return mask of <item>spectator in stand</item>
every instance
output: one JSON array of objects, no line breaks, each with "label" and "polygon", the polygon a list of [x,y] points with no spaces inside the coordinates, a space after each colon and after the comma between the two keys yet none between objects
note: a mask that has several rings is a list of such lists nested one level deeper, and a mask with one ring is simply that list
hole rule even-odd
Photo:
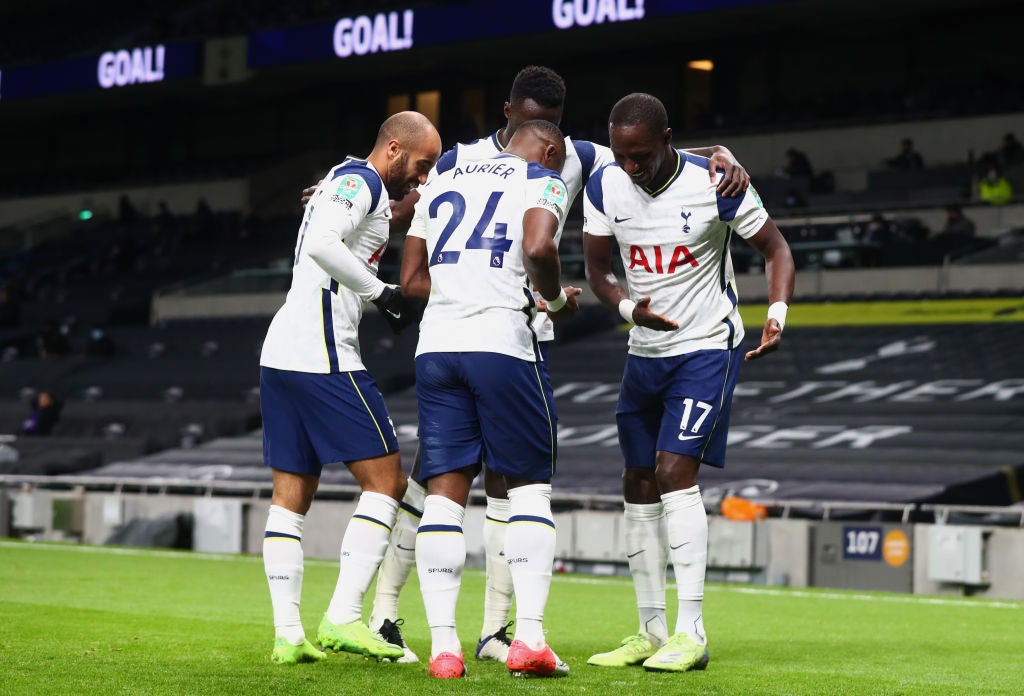
[{"label": "spectator in stand", "polygon": [[799,177],[813,178],[813,169],[808,157],[805,153],[794,148],[790,147],[786,152],[786,163],[782,170],[786,177],[790,178]]},{"label": "spectator in stand", "polygon": [[963,239],[975,236],[975,223],[964,215],[961,206],[953,204],[946,207],[947,217],[946,223],[939,236],[958,238]]},{"label": "spectator in stand", "polygon": [[1014,193],[1011,185],[998,167],[990,166],[983,177],[979,182],[978,189],[978,197],[983,201],[991,205],[1006,205],[1012,198]]},{"label": "spectator in stand", "polygon": [[880,266],[884,247],[891,239],[893,234],[891,225],[881,213],[875,213],[857,237],[860,243],[864,245],[863,254],[864,266]]},{"label": "spectator in stand", "polygon": [[22,433],[26,435],[49,435],[58,421],[62,405],[49,391],[41,391],[34,400],[32,410],[28,417],[22,423]]},{"label": "spectator in stand", "polygon": [[923,158],[915,149],[912,138],[904,138],[901,142],[901,147],[900,151],[896,156],[886,159],[885,163],[891,168],[898,170],[908,171],[919,170],[923,168]]},{"label": "spectator in stand", "polygon": [[173,231],[177,226],[177,219],[170,211],[166,201],[158,201],[158,211],[155,217],[155,222],[160,233],[163,234]]},{"label": "spectator in stand", "polygon": [[137,222],[139,217],[139,213],[130,199],[126,194],[122,194],[119,200],[118,217],[118,221],[124,228],[132,228]]},{"label": "spectator in stand", "polygon": [[1017,140],[1011,131],[1003,136],[1002,143],[997,153],[997,158],[1002,167],[1006,167],[1024,163],[1024,146]]},{"label": "spectator in stand", "polygon": [[200,197],[197,204],[194,221],[196,230],[201,239],[208,239],[213,231],[214,223],[214,214],[209,204],[205,198]]},{"label": "spectator in stand", "polygon": [[862,241],[869,244],[884,244],[890,241],[892,234],[892,229],[890,224],[881,213],[874,213],[863,233]]}]

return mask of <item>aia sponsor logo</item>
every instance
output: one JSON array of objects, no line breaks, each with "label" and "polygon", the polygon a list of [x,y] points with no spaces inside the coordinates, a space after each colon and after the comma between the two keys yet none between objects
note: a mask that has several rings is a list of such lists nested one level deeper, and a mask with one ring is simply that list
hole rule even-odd
[{"label": "aia sponsor logo", "polygon": [[[663,274],[673,274],[678,269],[685,266],[698,267],[698,262],[686,246],[682,245],[677,246],[668,253],[668,247],[655,246],[647,248],[631,244],[629,270],[641,270],[648,273]],[[667,267],[663,259],[669,258]]]}]

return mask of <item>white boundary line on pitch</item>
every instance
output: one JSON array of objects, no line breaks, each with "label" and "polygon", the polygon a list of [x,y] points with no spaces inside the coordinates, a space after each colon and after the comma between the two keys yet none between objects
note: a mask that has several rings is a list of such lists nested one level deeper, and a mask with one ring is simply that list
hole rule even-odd
[{"label": "white boundary line on pitch", "polygon": [[978,607],[1008,609],[1024,609],[1024,603],[1003,601],[980,598],[976,600],[909,595],[871,594],[850,594],[821,591],[810,591],[795,589],[786,590],[769,588],[718,586],[710,588],[714,591],[724,591],[745,594],[828,599],[913,603],[948,606]]},{"label": "white boundary line on pitch", "polygon": [[[910,595],[872,594],[860,594],[798,589],[778,589],[766,587],[732,586],[719,583],[707,586],[708,592],[732,592],[744,594],[820,599],[832,599],[913,603],[949,606],[1024,609],[1024,602],[1012,602],[979,598],[974,600]],[[575,584],[609,585],[629,582],[629,577],[582,577],[553,575],[553,581]],[[667,590],[675,587],[674,583],[667,583]]]},{"label": "white boundary line on pitch", "polygon": [[[744,594],[816,599],[872,601],[935,605],[1008,609],[1024,609],[1024,602],[1011,602],[979,598],[974,600],[965,599],[886,594],[861,594],[795,589],[777,589],[765,587],[733,586],[717,584],[706,587],[711,592],[730,592]],[[162,550],[143,548],[93,546],[56,542],[24,542],[0,540],[0,548],[28,549],[58,551],[68,551],[129,556],[146,556],[170,558],[186,558],[199,560],[257,562],[262,563],[262,557],[254,554],[222,554],[176,550]],[[624,576],[594,577],[554,574],[553,582],[584,585],[625,585],[631,580]],[[336,567],[337,561],[321,559],[306,559],[305,566]],[[465,572],[471,573],[478,572],[483,573],[483,569],[467,568]],[[674,583],[668,583],[667,590],[674,587]]]}]

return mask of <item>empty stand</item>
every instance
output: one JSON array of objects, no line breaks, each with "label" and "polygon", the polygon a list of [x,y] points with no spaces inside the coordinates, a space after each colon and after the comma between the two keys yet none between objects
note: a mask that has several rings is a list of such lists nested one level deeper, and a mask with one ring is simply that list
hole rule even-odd
[{"label": "empty stand", "polygon": [[[727,468],[704,467],[701,478],[706,500],[712,503],[728,492],[777,500],[813,500],[1004,505],[1015,500],[1015,481],[1024,479],[1024,376],[1014,355],[1024,337],[1024,323],[851,328],[790,328],[782,351],[761,361],[744,365],[734,404]],[[559,415],[559,457],[556,492],[619,495],[621,470],[614,412],[626,349],[626,333],[613,328],[555,345],[551,364]],[[100,475],[268,481],[258,432],[106,465],[90,473]],[[412,388],[386,395],[408,467],[415,447],[416,401]],[[409,347],[403,344],[376,365],[377,380],[386,383],[408,369]],[[324,483],[353,483],[344,467],[328,467]]]}]

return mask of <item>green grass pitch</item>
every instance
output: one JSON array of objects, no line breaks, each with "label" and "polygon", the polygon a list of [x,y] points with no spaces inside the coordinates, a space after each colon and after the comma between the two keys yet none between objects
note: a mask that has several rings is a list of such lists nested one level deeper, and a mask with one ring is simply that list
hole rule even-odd
[{"label": "green grass pitch", "polygon": [[[0,695],[65,694],[354,694],[399,696],[421,694],[817,694],[1024,694],[1024,603],[823,590],[804,590],[709,584],[704,605],[711,650],[708,671],[675,675],[647,673],[640,668],[613,670],[587,667],[588,655],[611,648],[637,627],[632,588],[629,579],[555,576],[548,606],[548,639],[573,670],[567,679],[521,680],[510,678],[502,665],[468,660],[468,678],[457,681],[431,680],[424,665],[379,664],[356,656],[331,654],[323,663],[283,667],[269,662],[273,633],[268,593],[259,556],[230,557],[178,552],[0,541]],[[335,563],[307,561],[302,617],[311,636],[337,579]],[[483,586],[482,571],[467,570],[457,617],[465,651],[471,656],[479,627]],[[429,638],[415,576],[401,597],[407,642],[423,659],[429,653]]]}]

